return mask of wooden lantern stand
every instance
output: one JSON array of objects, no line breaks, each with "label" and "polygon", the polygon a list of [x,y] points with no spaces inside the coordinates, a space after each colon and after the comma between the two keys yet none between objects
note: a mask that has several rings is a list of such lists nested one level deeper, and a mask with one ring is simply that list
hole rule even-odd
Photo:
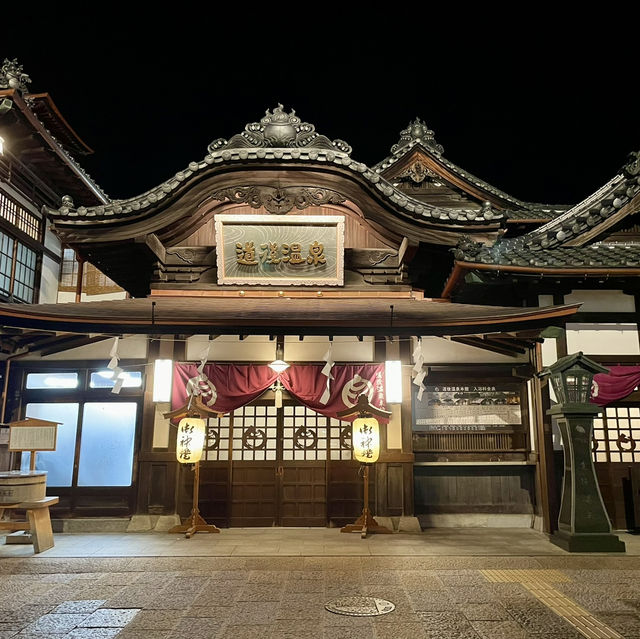
[{"label": "wooden lantern stand", "polygon": [[185,537],[188,539],[198,532],[220,533],[220,530],[215,525],[207,524],[200,514],[198,505],[199,497],[200,462],[196,462],[194,470],[195,474],[194,481],[192,510],[189,517],[185,523],[173,527],[167,532],[172,533],[185,533]]},{"label": "wooden lantern stand", "polygon": [[[350,533],[359,532],[362,539],[366,538],[367,534],[392,534],[392,531],[386,527],[379,524],[372,515],[369,506],[369,474],[372,463],[361,463],[361,469],[363,470],[364,490],[364,501],[362,515],[352,524],[347,525],[341,528],[340,532],[345,533]],[[352,408],[337,413],[338,418],[356,415],[359,417],[381,417],[386,418],[390,417],[391,412],[382,410],[370,404],[366,396],[362,393],[358,398],[356,405]]]},{"label": "wooden lantern stand", "polygon": [[[198,503],[199,503],[200,461],[194,463],[194,470],[195,474],[194,481],[192,509],[189,517],[184,523],[175,526],[168,530],[169,534],[180,533],[185,533],[185,538],[189,539],[195,534],[199,532],[220,533],[220,529],[214,525],[208,524],[200,514]],[[170,419],[186,417],[219,417],[218,413],[210,410],[203,404],[198,396],[192,396],[187,404],[177,410],[162,414],[164,417]]]}]

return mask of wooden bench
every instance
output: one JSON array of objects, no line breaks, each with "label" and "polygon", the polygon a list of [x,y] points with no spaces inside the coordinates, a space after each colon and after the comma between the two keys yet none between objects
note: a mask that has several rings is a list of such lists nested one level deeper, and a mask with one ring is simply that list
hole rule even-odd
[{"label": "wooden bench", "polygon": [[[0,504],[0,530],[7,530],[11,531],[26,530],[30,531],[35,553],[39,553],[51,548],[54,546],[54,541],[49,509],[49,507],[58,503],[59,497],[46,497],[40,500],[28,501],[12,504]],[[27,517],[27,521],[1,521],[5,510],[26,510]]]}]

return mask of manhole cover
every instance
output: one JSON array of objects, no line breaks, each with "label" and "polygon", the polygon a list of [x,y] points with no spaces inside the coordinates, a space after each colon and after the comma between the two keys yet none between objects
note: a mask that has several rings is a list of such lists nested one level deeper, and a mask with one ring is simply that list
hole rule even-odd
[{"label": "manhole cover", "polygon": [[377,616],[387,614],[395,610],[395,604],[382,599],[371,597],[354,596],[341,598],[325,604],[325,608],[332,613],[353,616]]}]

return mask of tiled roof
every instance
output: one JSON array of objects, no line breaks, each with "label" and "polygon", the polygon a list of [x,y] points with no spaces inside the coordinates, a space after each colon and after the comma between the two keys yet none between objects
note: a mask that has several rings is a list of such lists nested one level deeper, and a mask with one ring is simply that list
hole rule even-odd
[{"label": "tiled roof", "polygon": [[390,155],[372,167],[373,171],[380,174],[399,160],[406,156],[407,152],[416,147],[420,147],[435,158],[437,162],[454,174],[462,178],[467,182],[497,197],[510,205],[513,209],[507,212],[507,216],[517,220],[516,215],[522,211],[523,217],[519,219],[552,219],[566,210],[567,206],[531,203],[520,200],[495,187],[456,165],[441,155],[444,151],[442,146],[436,143],[431,130],[418,118],[401,132],[399,142],[392,146]]},{"label": "tiled roof", "polygon": [[[631,154],[627,163],[615,177],[592,195],[546,224],[520,237],[499,241],[491,247],[486,247],[471,241],[467,238],[462,240],[454,252],[456,259],[460,261],[499,265],[581,267],[586,266],[594,268],[636,266],[636,258],[640,251],[640,245],[599,243],[584,247],[568,247],[567,243],[616,214],[640,194],[640,152]],[[636,209],[640,210],[640,201]]]},{"label": "tiled roof", "polygon": [[[209,145],[207,154],[202,161],[190,163],[187,168],[176,173],[174,177],[141,195],[123,200],[113,200],[105,205],[89,207],[75,207],[71,198],[63,198],[63,205],[57,210],[48,210],[52,217],[66,223],[75,219],[94,222],[130,218],[145,215],[160,202],[177,191],[191,180],[199,178],[216,166],[235,165],[245,162],[324,164],[346,169],[360,177],[374,188],[383,199],[387,200],[391,208],[411,217],[418,222],[459,225],[477,225],[485,223],[494,226],[506,217],[504,212],[493,209],[488,205],[479,210],[475,208],[451,209],[429,205],[409,196],[398,189],[374,170],[350,157],[351,147],[343,141],[337,140],[332,142],[325,136],[316,133],[314,126],[300,121],[293,111],[289,114],[284,113],[280,105],[258,123],[248,124],[242,133],[234,136],[229,140],[217,139]],[[277,113],[277,121],[272,120]]]}]

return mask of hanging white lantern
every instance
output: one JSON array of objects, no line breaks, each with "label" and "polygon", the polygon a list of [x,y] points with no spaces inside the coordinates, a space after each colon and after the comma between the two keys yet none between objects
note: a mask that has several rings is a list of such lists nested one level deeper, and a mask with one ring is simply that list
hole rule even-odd
[{"label": "hanging white lantern", "polygon": [[386,402],[387,404],[402,403],[402,366],[401,361],[395,360],[387,360],[385,363],[385,382]]},{"label": "hanging white lantern", "polygon": [[380,451],[380,438],[378,421],[373,417],[359,417],[354,420],[352,424],[352,442],[354,458],[361,463],[372,464],[378,460]]},{"label": "hanging white lantern", "polygon": [[185,417],[179,421],[178,428],[176,446],[176,454],[177,460],[181,463],[195,463],[201,460],[205,440],[206,424],[205,420],[197,417]]},{"label": "hanging white lantern", "polygon": [[153,402],[169,402],[171,398],[172,375],[173,365],[173,361],[169,359],[156,359],[154,363],[153,394]]}]

